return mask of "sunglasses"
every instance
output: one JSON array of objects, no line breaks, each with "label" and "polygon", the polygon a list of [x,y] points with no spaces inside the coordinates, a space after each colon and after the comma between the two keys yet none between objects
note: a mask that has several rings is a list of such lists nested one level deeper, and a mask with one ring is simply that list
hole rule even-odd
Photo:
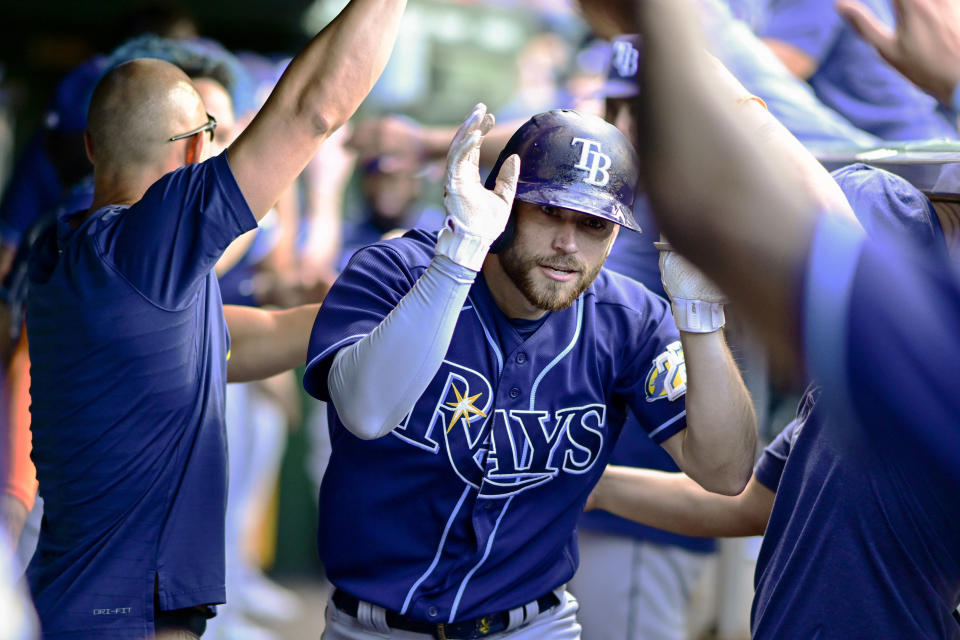
[{"label": "sunglasses", "polygon": [[960,204],[960,193],[926,191],[921,192],[932,202],[948,203],[955,204]]},{"label": "sunglasses", "polygon": [[203,125],[185,133],[173,136],[168,139],[169,142],[172,142],[192,137],[203,132],[208,132],[210,140],[212,141],[214,137],[214,131],[218,124],[216,119],[211,114],[207,113],[208,121]]}]

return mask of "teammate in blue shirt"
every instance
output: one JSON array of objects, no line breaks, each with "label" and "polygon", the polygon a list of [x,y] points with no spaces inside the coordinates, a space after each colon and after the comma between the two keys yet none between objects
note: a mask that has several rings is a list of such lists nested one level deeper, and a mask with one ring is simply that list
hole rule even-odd
[{"label": "teammate in blue shirt", "polygon": [[[834,9],[834,0],[772,0],[767,7],[766,22],[760,35],[794,74],[810,83],[820,101],[838,112],[858,128],[887,140],[902,140],[936,138],[957,138],[957,116],[938,106],[937,101],[914,86],[883,60]],[[891,0],[866,0],[865,4],[884,25],[891,28],[895,21]]]},{"label": "teammate in blue shirt", "polygon": [[[785,163],[786,146],[754,141],[765,111],[732,112],[724,106],[723,90],[700,71],[705,63],[686,4],[674,1],[641,4],[640,24],[647,50],[640,108],[647,117],[638,137],[657,221],[678,248],[715,276],[722,287],[763,332],[775,362],[786,370],[804,369],[823,389],[813,418],[802,428],[785,465],[765,535],[771,540],[759,558],[752,634],[758,638],[959,638],[960,630],[950,616],[960,597],[960,518],[955,507],[960,478],[959,395],[956,388],[960,361],[960,287],[955,264],[941,252],[919,252],[901,240],[865,238],[861,229],[822,209]],[[903,0],[910,37],[898,39],[905,59],[922,60],[930,87],[941,75],[960,74],[960,39],[950,34],[960,16],[959,3],[934,0]],[[681,183],[676,177],[695,164],[703,181]],[[932,49],[923,43],[939,40],[952,46]],[[930,10],[936,5],[949,9],[945,16]]]},{"label": "teammate in blue shirt", "polygon": [[[784,477],[784,496],[796,488],[798,463],[787,458],[796,444],[798,460],[832,440],[833,432],[824,433],[823,409],[814,409],[821,390],[814,383],[803,397],[797,416],[763,453],[744,492],[734,498],[708,493],[683,475],[608,466],[587,504],[648,525],[688,535],[713,536],[764,535],[774,507],[774,497]],[[946,248],[940,226],[927,197],[901,177],[857,163],[833,172],[864,228],[873,238],[904,238],[926,253],[943,254]],[[827,547],[835,557],[823,558],[820,563],[839,566],[863,555],[860,542],[836,533],[868,512],[866,505],[894,494],[918,491],[907,483],[867,473],[875,463],[872,456],[865,456],[867,462],[837,471],[807,463],[804,473],[807,483],[829,493],[843,494],[845,501],[859,504],[860,508],[835,514],[826,522],[818,524],[824,538],[836,537]],[[830,607],[849,607],[847,593],[856,587],[866,602],[883,599],[883,595],[869,592],[873,584],[854,585],[862,579],[859,571],[850,571],[838,577],[834,572],[821,584],[819,578],[807,588],[822,595],[801,611],[792,606],[789,618],[784,617],[793,637],[812,636],[817,627],[829,628],[831,634],[841,637],[859,636],[864,625],[857,616],[843,616],[843,610]],[[769,565],[783,543],[778,537],[776,517],[762,544],[758,565],[755,634],[761,637],[783,637],[788,630],[762,628],[777,611],[765,598],[775,589],[771,584],[801,582],[805,577],[782,575]],[[892,637],[913,637],[928,631],[901,627],[898,615],[886,620],[886,607],[874,613],[875,627],[889,629]],[[886,553],[896,553],[882,547],[871,562],[882,564]],[[949,638],[956,624],[945,617],[942,622]],[[922,484],[927,480],[924,473],[910,475]],[[883,533],[880,524],[865,523],[868,528]],[[786,508],[787,497],[779,497],[779,508]],[[884,505],[888,513],[896,513],[896,506]],[[808,438],[822,440],[808,448]],[[932,570],[925,567],[919,573],[927,576]],[[881,536],[888,544],[895,536]]]},{"label": "teammate in blue shirt", "polygon": [[206,115],[201,98],[184,73],[165,61],[141,59],[116,67],[100,82],[91,103],[86,147],[94,166],[95,189],[92,209],[63,219],[39,241],[32,259],[27,313],[32,367],[33,455],[46,508],[37,552],[28,569],[28,579],[47,638],[141,638],[170,627],[200,636],[212,605],[224,602],[224,516],[226,481],[223,398],[226,379],[247,380],[274,373],[302,361],[315,306],[273,313],[253,309],[223,308],[212,267],[231,240],[256,224],[316,152],[323,140],[353,113],[386,64],[405,3],[400,0],[355,0],[299,54],[262,110],[226,153],[207,160],[215,121]]},{"label": "teammate in blue shirt", "polygon": [[574,528],[589,492],[609,457],[630,407],[648,436],[665,448],[683,470],[711,490],[737,494],[748,478],[756,435],[752,405],[719,330],[723,323],[720,292],[671,252],[663,255],[663,271],[676,322],[666,302],[637,283],[601,268],[621,225],[636,230],[631,210],[636,179],[636,160],[625,137],[604,120],[570,111],[551,111],[531,118],[509,140],[483,189],[477,170],[480,142],[494,121],[479,104],[454,138],[449,155],[444,203],[447,216],[439,235],[418,231],[359,250],[329,293],[313,327],[304,386],[312,395],[330,402],[332,454],[320,493],[319,552],[335,589],[328,610],[325,638],[409,637],[474,638],[505,631],[512,638],[577,638],[576,601],[562,590],[578,565]]}]

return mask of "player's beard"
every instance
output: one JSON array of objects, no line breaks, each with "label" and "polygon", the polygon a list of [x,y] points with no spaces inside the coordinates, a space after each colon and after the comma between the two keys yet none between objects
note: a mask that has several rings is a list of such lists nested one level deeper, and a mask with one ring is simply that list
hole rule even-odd
[{"label": "player's beard", "polygon": [[[558,311],[568,307],[593,283],[603,265],[603,260],[591,269],[582,261],[575,257],[567,255],[541,256],[528,254],[520,250],[518,243],[515,238],[498,256],[503,270],[528,301],[537,308],[547,311]],[[576,271],[576,277],[570,281],[564,282],[551,280],[544,276],[534,276],[541,266]]]}]

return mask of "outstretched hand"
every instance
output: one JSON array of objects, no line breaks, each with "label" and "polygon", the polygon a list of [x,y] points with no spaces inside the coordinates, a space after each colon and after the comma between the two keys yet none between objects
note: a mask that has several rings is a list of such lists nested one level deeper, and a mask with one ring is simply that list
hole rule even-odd
[{"label": "outstretched hand", "polygon": [[490,245],[503,231],[509,217],[519,175],[520,163],[518,155],[512,155],[503,162],[493,191],[486,189],[480,181],[479,168],[480,145],[484,136],[493,127],[494,118],[482,103],[476,106],[454,136],[447,157],[443,202],[446,213],[444,229],[438,242],[438,252],[471,269],[479,271]]},{"label": "outstretched hand", "polygon": [[951,106],[953,92],[960,81],[960,0],[895,0],[896,26],[893,30],[880,21],[874,13],[858,0],[837,0],[836,9],[853,27],[892,66],[914,83],[934,96],[945,106]]}]

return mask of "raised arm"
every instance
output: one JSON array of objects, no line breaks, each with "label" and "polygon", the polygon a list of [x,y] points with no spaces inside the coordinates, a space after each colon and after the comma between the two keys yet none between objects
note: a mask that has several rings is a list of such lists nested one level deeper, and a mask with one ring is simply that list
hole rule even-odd
[{"label": "raised arm", "polygon": [[406,0],[352,0],[347,6],[290,64],[261,110],[228,151],[231,168],[251,209],[258,220],[272,207],[282,193],[300,173],[327,137],[350,118],[380,76],[392,50]]},{"label": "raised arm", "polygon": [[[454,137],[448,156],[443,200],[446,217],[436,245],[436,253],[430,264],[401,300],[374,329],[360,340],[339,350],[333,360],[327,379],[329,394],[342,422],[353,434],[365,439],[382,437],[391,431],[414,406],[435,375],[447,351],[464,302],[492,242],[500,235],[508,219],[519,173],[519,157],[511,156],[502,167],[493,191],[486,190],[480,181],[478,165],[480,143],[495,123],[483,104],[477,105]],[[403,367],[402,384],[396,384],[398,365]]]},{"label": "raised arm", "polygon": [[802,275],[814,228],[823,205],[791,164],[789,158],[801,150],[786,148],[780,136],[760,140],[755,117],[764,110],[749,104],[738,106],[731,88],[718,81],[708,63],[696,17],[686,0],[646,0],[638,3],[640,31],[644,36],[643,85],[637,104],[639,122],[637,139],[642,161],[642,171],[657,223],[676,248],[710,276],[765,337],[773,361],[788,370],[799,370],[799,304]]},{"label": "raised arm", "polygon": [[271,311],[237,305],[224,305],[224,312],[231,338],[231,345],[227,371],[229,382],[242,382],[266,378],[301,365],[305,362],[311,329],[320,304],[311,304],[280,311]]},{"label": "raised arm", "polygon": [[587,504],[588,508],[601,509],[632,521],[687,536],[727,537],[763,535],[776,494],[752,476],[743,492],[736,496],[719,495],[705,490],[694,480],[682,473],[674,473],[610,465],[606,468]]}]

